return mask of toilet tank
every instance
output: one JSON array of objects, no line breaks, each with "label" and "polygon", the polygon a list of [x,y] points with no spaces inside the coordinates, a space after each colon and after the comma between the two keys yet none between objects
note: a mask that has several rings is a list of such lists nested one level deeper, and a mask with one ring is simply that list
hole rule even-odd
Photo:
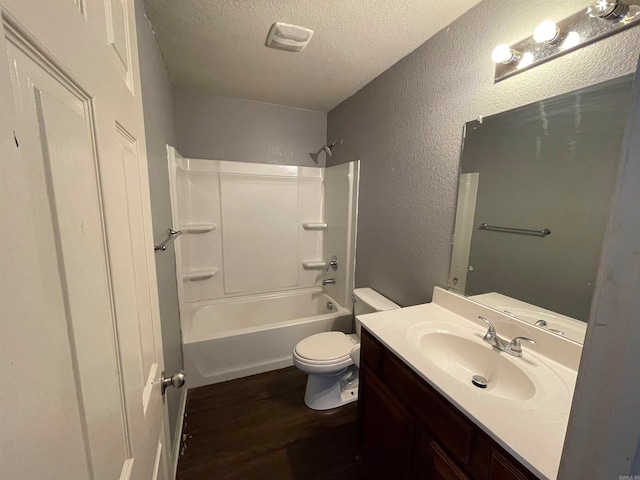
[{"label": "toilet tank", "polygon": [[358,288],[353,291],[354,299],[355,299],[354,310],[355,315],[359,315],[401,308],[401,307],[371,288]]},{"label": "toilet tank", "polygon": [[[353,292],[355,302],[354,303],[354,312],[355,316],[371,313],[397,309],[401,308],[401,307],[371,288],[356,288]],[[359,337],[361,328],[360,322],[356,318],[356,332]]]}]

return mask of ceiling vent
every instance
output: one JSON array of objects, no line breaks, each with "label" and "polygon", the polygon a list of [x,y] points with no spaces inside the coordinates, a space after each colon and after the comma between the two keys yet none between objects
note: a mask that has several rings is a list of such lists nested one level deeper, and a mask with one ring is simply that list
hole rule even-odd
[{"label": "ceiling vent", "polygon": [[272,25],[265,45],[271,48],[294,52],[300,52],[307,46],[313,34],[313,30],[298,26],[277,22]]}]

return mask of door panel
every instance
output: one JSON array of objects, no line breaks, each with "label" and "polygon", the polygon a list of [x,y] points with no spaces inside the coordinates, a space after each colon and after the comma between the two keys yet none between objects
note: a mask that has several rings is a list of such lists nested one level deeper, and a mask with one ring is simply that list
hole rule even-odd
[{"label": "door panel", "polygon": [[[47,352],[50,361],[57,361],[59,355],[71,357],[71,367],[62,375],[75,381],[77,415],[81,417],[83,448],[91,452],[89,467],[113,478],[119,475],[130,456],[126,427],[126,415],[123,407],[123,389],[115,368],[117,361],[114,319],[110,295],[110,281],[107,268],[101,202],[97,181],[96,158],[92,143],[93,130],[90,118],[90,104],[68,78],[51,73],[49,66],[23,44],[19,50],[17,38],[11,37],[7,45],[17,118],[21,138],[39,138],[40,142],[22,142],[23,158],[42,171],[24,180],[27,184],[32,177],[43,178],[45,188],[35,194],[39,199],[41,212],[48,216],[51,229],[47,235],[50,245],[48,255],[56,260],[58,273],[57,282],[63,306],[62,316],[55,323],[67,336],[67,343],[49,343],[41,353]],[[42,227],[29,215],[32,227],[38,231]],[[48,314],[40,318],[44,322],[50,318]]]},{"label": "door panel", "polygon": [[130,0],[96,1],[57,0],[0,0],[0,211],[0,222],[6,237],[0,262],[0,299],[4,308],[0,323],[0,369],[15,382],[12,388],[0,389],[0,461],[3,478],[102,479],[168,479],[166,411],[159,388],[163,363],[153,249],[144,132],[141,100],[131,92],[140,90],[134,16]]},{"label": "door panel", "polygon": [[[71,373],[77,362],[68,328],[70,322],[65,303],[65,290],[58,271],[59,255],[57,244],[58,231],[51,215],[52,202],[49,196],[45,164],[42,157],[27,162],[5,161],[0,162],[0,215],[3,232],[11,232],[3,242],[3,254],[0,258],[0,295],[4,317],[0,338],[0,359],[4,375],[19,382],[18,388],[0,389],[0,419],[3,426],[0,445],[3,473],[9,478],[40,478],[90,478],[89,459],[85,453],[86,431],[81,412],[79,386]],[[6,128],[7,117],[2,114],[2,158],[16,159],[13,154],[17,148],[11,130]],[[0,97],[3,113],[13,106],[6,94]],[[65,464],[54,463],[54,458],[65,458]],[[8,70],[2,73],[7,85]],[[44,455],[33,455],[32,451],[42,451]],[[49,392],[44,395],[33,395],[33,392]],[[21,405],[20,409],[9,409],[14,405]],[[39,330],[43,335],[32,335]],[[50,414],[56,411],[55,420]]]},{"label": "door panel", "polygon": [[141,182],[138,168],[139,162],[136,140],[120,125],[116,125],[118,140],[120,147],[122,171],[128,209],[127,213],[130,229],[131,250],[132,254],[131,260],[134,270],[137,310],[138,314],[137,321],[133,325],[135,331],[121,341],[136,340],[132,347],[137,353],[132,358],[138,362],[138,367],[144,386],[141,396],[143,409],[146,413],[153,389],[153,380],[157,377],[158,363],[156,353],[155,336],[152,312],[151,286],[149,282],[147,258],[144,254],[146,248],[144,233],[140,227],[144,222],[143,205],[143,195],[141,191]]},{"label": "door panel", "polygon": [[127,0],[104,0],[106,13],[105,18],[106,22],[107,42],[112,50],[111,58],[118,73],[126,84],[129,89],[131,89],[130,61],[130,48],[128,24],[127,13]]},{"label": "door panel", "polygon": [[163,432],[160,440],[157,445],[156,455],[154,463],[154,467],[152,476],[152,480],[169,480],[168,472],[170,471],[169,467],[167,464],[166,459],[168,458],[165,451],[165,444],[162,439],[167,437],[166,432]]}]

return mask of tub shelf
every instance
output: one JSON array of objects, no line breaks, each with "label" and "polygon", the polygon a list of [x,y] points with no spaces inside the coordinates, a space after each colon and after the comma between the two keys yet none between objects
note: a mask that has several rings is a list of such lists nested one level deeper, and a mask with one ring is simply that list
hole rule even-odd
[{"label": "tub shelf", "polygon": [[312,260],[310,261],[304,261],[303,260],[302,265],[305,270],[318,269],[322,269],[326,266],[326,262],[322,260]]},{"label": "tub shelf", "polygon": [[210,278],[214,276],[218,273],[219,269],[214,267],[213,269],[194,272],[189,273],[182,276],[184,281],[196,281],[205,279]]},{"label": "tub shelf", "polygon": [[327,223],[319,222],[303,222],[302,225],[304,230],[314,230],[318,231],[323,230],[327,230],[328,226],[328,224]]},{"label": "tub shelf", "polygon": [[209,232],[217,228],[217,224],[212,223],[210,224],[188,224],[181,227],[181,231],[188,233],[204,233]]}]

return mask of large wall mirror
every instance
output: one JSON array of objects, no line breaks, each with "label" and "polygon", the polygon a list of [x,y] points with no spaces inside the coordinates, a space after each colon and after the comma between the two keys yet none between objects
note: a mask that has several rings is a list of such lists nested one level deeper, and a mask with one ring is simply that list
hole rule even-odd
[{"label": "large wall mirror", "polygon": [[633,77],[630,75],[466,124],[460,172],[460,180],[449,288],[491,307],[582,343],[594,289],[604,235],[616,178]]}]

